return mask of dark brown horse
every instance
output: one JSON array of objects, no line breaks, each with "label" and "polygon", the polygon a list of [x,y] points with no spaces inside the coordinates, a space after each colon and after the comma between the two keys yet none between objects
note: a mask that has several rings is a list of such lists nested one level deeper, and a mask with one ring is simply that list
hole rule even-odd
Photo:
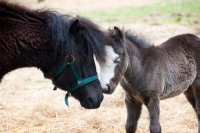
[{"label": "dark brown horse", "polygon": [[32,10],[25,7],[3,1],[0,1],[0,81],[6,73],[19,68],[28,67],[36,67],[42,71],[45,78],[52,79],[53,84],[63,90],[68,92],[66,96],[66,100],[70,93],[77,99],[79,100],[82,106],[89,109],[98,108],[103,99],[103,92],[99,81],[96,75],[97,75],[95,63],[93,58],[94,54],[98,61],[104,60],[105,53],[106,35],[99,26],[87,19],[79,17],[72,17],[47,10]]},{"label": "dark brown horse", "polygon": [[[151,133],[162,133],[161,126],[159,121],[160,107],[160,100],[173,97],[178,95],[184,93],[189,103],[191,104],[195,111],[198,119],[198,132],[200,133],[200,57],[200,38],[194,35],[190,34],[185,34],[176,36],[171,38],[165,42],[158,46],[151,45],[141,38],[128,31],[123,32],[116,28],[114,30],[110,30],[110,35],[113,36],[113,39],[119,38],[117,45],[113,45],[113,48],[123,51],[123,54],[120,55],[120,60],[118,64],[112,69],[109,70],[114,72],[114,76],[106,80],[107,82],[101,82],[109,87],[104,88],[105,93],[112,93],[114,90],[118,82],[121,80],[120,84],[124,88],[126,94],[125,101],[127,109],[127,113],[126,130],[127,133],[135,133],[137,128],[137,123],[141,113],[143,103],[147,108],[149,112],[150,125],[149,129]],[[106,62],[110,62],[107,59]]]}]

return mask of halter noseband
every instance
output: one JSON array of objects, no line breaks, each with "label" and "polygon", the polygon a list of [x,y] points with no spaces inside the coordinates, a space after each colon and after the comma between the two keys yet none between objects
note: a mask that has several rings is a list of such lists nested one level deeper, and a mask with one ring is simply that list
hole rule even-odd
[{"label": "halter noseband", "polygon": [[[65,102],[67,106],[69,106],[68,102],[68,98],[71,94],[73,92],[80,87],[84,86],[84,85],[89,83],[98,79],[98,76],[97,75],[89,77],[89,78],[82,79],[77,70],[74,64],[75,59],[74,56],[72,56],[73,60],[74,61],[69,62],[65,60],[63,64],[59,67],[53,76],[52,80],[56,79],[62,72],[65,68],[65,67],[69,65],[72,71],[77,83],[75,84],[65,96]],[[56,85],[53,89],[54,90],[58,89],[57,88]]]}]

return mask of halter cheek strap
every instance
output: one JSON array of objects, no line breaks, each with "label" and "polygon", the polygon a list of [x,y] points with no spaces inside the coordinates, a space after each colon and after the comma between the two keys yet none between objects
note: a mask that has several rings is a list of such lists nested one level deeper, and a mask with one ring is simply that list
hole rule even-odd
[{"label": "halter cheek strap", "polygon": [[[89,77],[89,78],[82,79],[77,70],[74,64],[75,59],[74,58],[72,55],[73,59],[73,61],[71,62],[65,61],[55,73],[53,77],[53,80],[57,78],[62,72],[65,68],[65,67],[69,65],[71,69],[76,80],[76,84],[70,89],[65,96],[65,102],[67,106],[69,106],[68,102],[68,98],[71,94],[73,92],[80,87],[84,86],[84,85],[89,83],[98,79],[98,76],[97,75]],[[53,89],[54,90],[58,89],[57,88],[56,85]]]}]

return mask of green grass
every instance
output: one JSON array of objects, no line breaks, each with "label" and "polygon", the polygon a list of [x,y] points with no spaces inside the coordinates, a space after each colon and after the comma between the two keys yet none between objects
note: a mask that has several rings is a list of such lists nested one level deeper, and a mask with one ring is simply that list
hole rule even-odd
[{"label": "green grass", "polygon": [[200,0],[189,0],[187,1],[180,1],[175,3],[171,1],[159,3],[150,6],[134,7],[126,7],[113,10],[106,10],[102,11],[90,12],[80,13],[80,15],[81,15],[100,22],[113,22],[117,21],[124,22],[131,21],[134,19],[144,19],[148,17],[152,17],[154,20],[155,18],[154,22],[162,23],[164,22],[169,23],[173,23],[188,22],[196,20],[194,19],[200,19],[200,18],[198,18],[200,13]]}]

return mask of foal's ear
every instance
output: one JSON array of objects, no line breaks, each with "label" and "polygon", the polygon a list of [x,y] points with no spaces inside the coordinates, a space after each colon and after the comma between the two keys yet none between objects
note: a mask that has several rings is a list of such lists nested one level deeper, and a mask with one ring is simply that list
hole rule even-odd
[{"label": "foal's ear", "polygon": [[123,41],[123,34],[119,28],[115,26],[114,25],[113,36],[114,38],[117,42],[122,41]]},{"label": "foal's ear", "polygon": [[78,19],[76,19],[75,21],[74,19],[74,23],[73,21],[71,25],[70,24],[69,32],[74,36],[78,35],[77,34],[80,30],[80,24]]}]

